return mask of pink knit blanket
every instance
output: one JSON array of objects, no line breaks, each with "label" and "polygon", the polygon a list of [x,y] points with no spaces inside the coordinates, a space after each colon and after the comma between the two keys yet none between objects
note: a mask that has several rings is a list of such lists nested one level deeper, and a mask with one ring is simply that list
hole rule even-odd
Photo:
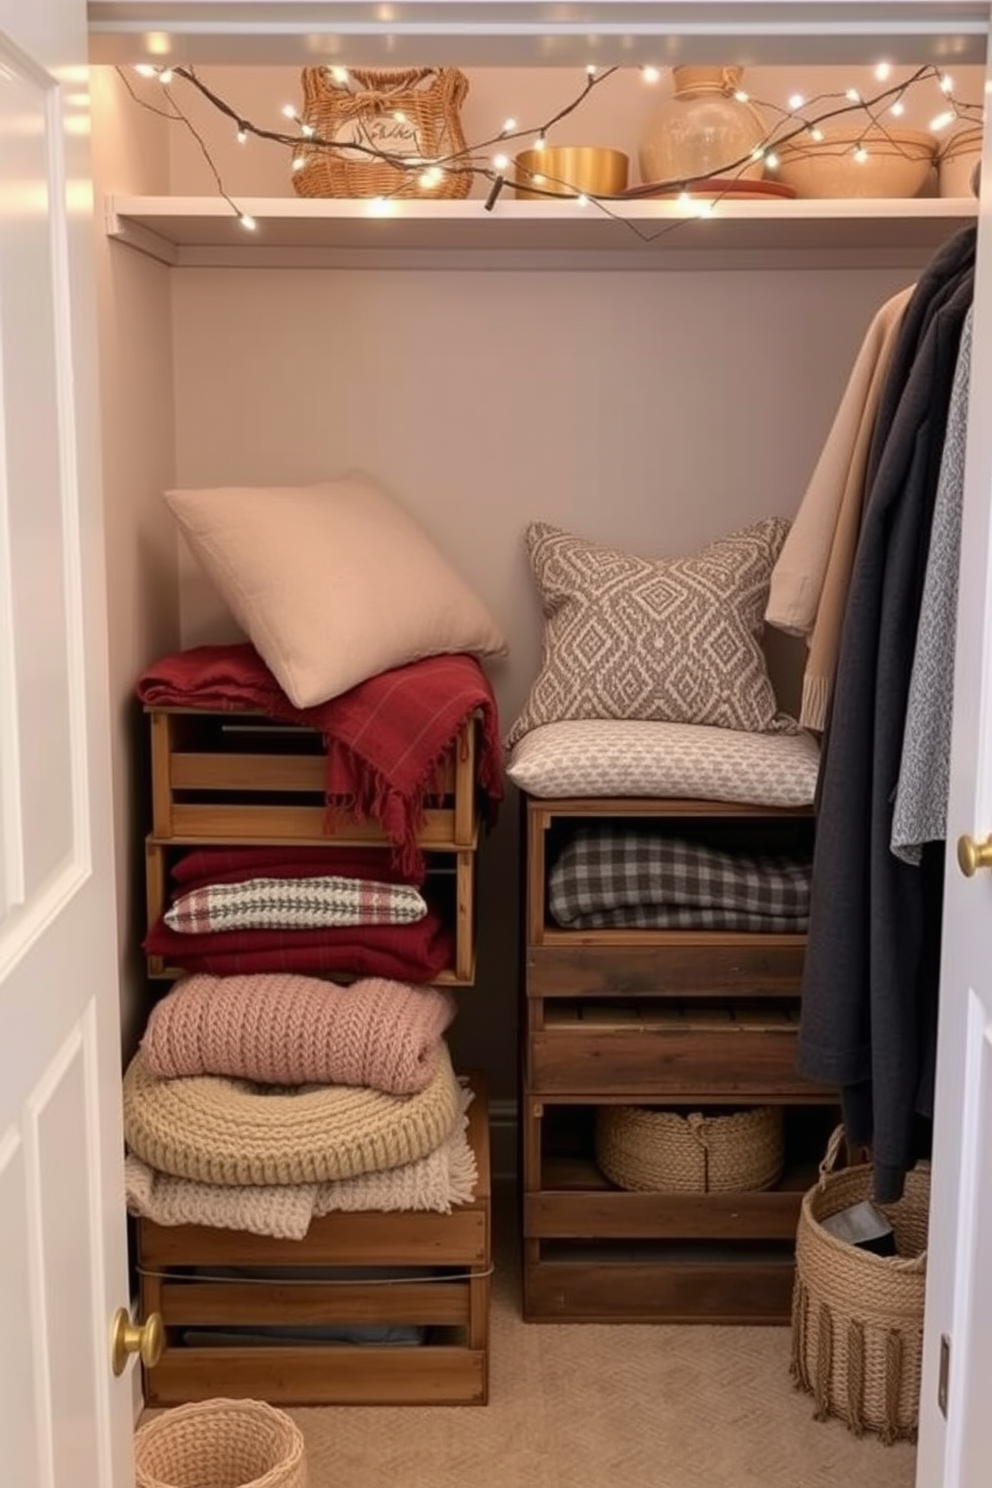
[{"label": "pink knit blanket", "polygon": [[219,1075],[285,1085],[320,1083],[366,1087],[398,1096],[423,1091],[436,1071],[442,1035],[455,1014],[452,997],[438,988],[410,986],[381,978],[367,978],[345,987],[318,978],[291,973],[224,976],[197,974],[183,979],[152,1011],[141,1047],[147,1067],[157,1077]]}]

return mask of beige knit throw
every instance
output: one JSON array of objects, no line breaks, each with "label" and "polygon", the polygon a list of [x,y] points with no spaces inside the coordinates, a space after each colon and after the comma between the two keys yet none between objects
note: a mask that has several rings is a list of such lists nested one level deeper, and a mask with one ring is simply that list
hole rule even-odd
[{"label": "beige knit throw", "polygon": [[364,978],[347,987],[301,974],[196,975],[181,980],[173,991],[153,1008],[141,1046],[146,1068],[157,1077],[224,1075],[273,1084],[331,1083],[367,1087],[396,1095],[421,1091],[436,1073],[440,1039],[454,1017],[455,1005],[449,993],[434,987],[412,987],[391,979]]},{"label": "beige knit throw", "polygon": [[469,1090],[460,1091],[462,1115],[450,1137],[436,1151],[416,1161],[391,1170],[328,1183],[275,1186],[226,1186],[200,1183],[157,1172],[131,1153],[124,1164],[128,1210],[165,1226],[198,1225],[295,1240],[305,1238],[312,1218],[335,1212],[451,1212],[452,1206],[472,1201],[477,1180],[476,1160],[467,1137],[467,1109],[472,1097]]},{"label": "beige knit throw", "polygon": [[446,1047],[442,1044],[436,1074],[424,1091],[403,1098],[350,1086],[301,1086],[291,1090],[215,1076],[157,1079],[148,1072],[139,1049],[124,1076],[124,1132],[128,1148],[156,1170],[201,1182],[233,1185],[319,1183],[387,1170],[412,1162],[437,1149],[451,1134],[459,1115],[459,1088]]}]

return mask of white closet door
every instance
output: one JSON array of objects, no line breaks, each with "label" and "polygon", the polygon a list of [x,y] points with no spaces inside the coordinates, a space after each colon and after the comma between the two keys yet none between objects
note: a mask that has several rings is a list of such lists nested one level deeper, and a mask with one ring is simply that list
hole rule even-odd
[{"label": "white closet door", "polygon": [[[992,1472],[992,1415],[988,1396],[992,1377],[992,414],[992,142],[987,134],[983,170],[962,542],[941,986],[934,1163],[918,1488],[986,1488]],[[954,849],[961,837],[988,846],[985,865],[965,876]],[[990,61],[985,96],[992,90],[992,65]]]},{"label": "white closet door", "polygon": [[127,1299],[120,1108],[120,1041],[110,794],[103,543],[97,461],[96,364],[84,0],[0,0],[0,1482],[19,1488],[131,1488],[131,1382],[111,1378],[110,1312]]}]

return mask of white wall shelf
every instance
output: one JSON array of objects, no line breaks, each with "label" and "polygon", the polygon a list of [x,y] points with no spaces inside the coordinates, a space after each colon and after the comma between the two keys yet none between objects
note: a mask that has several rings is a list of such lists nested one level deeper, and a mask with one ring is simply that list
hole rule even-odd
[{"label": "white wall shelf", "polygon": [[508,192],[489,213],[481,201],[394,201],[376,206],[366,200],[275,198],[238,200],[238,208],[256,220],[255,231],[245,229],[228,203],[218,197],[109,197],[105,206],[108,236],[176,267],[549,267],[614,266],[619,268],[756,267],[833,264],[911,266],[923,262],[941,242],[976,215],[976,202],[962,199],[719,201],[705,220],[675,200],[610,203],[610,217],[593,204],[516,202]]}]

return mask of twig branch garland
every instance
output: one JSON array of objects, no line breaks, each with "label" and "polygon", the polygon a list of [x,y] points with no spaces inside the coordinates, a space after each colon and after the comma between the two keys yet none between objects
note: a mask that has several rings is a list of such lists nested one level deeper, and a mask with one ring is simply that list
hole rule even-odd
[{"label": "twig branch garland", "polygon": [[[193,90],[234,127],[239,142],[252,137],[292,150],[294,166],[302,162],[301,151],[321,150],[363,155],[403,173],[424,176],[425,172],[468,174],[489,182],[489,191],[482,204],[485,212],[495,211],[512,163],[503,152],[490,156],[492,149],[523,139],[534,139],[536,149],[543,149],[550,130],[581,108],[592,92],[621,69],[588,67],[580,90],[570,101],[536,126],[522,127],[509,118],[501,131],[459,151],[430,160],[393,152],[354,136],[343,142],[323,136],[287,106],[298,128],[291,130],[265,128],[241,113],[200,77],[193,65],[159,69],[146,64],[136,68],[144,77],[157,77],[168,103],[165,109],[138,95],[124,67],[116,69],[134,103],[172,122],[181,124],[194,138],[214,177],[218,193],[248,230],[257,224],[228,194],[208,144],[174,94],[177,81]],[[884,116],[902,114],[905,93],[933,80],[941,91],[943,110],[929,126],[936,131],[961,118],[981,125],[983,106],[956,100],[950,78],[938,67],[925,63],[907,77],[866,98],[856,90],[821,93],[808,100],[794,96],[787,107],[738,92],[735,96],[778,119],[751,153],[721,165],[716,171],[650,185],[651,195],[678,195],[685,204],[698,206],[706,216],[722,197],[693,201],[692,192],[710,181],[739,174],[759,160],[774,168],[776,149],[806,135],[816,142],[822,139],[822,126],[842,118],[868,116],[863,133],[852,149],[857,160],[868,158],[863,138],[880,130],[893,149],[901,152]],[[603,214],[621,222],[648,243],[682,225],[681,219],[652,229],[619,214],[614,205],[633,197],[588,193],[552,176],[516,167],[516,182],[529,175],[528,195],[558,201],[569,198],[594,207]],[[332,68],[336,84],[351,88],[346,69]],[[657,69],[643,68],[645,78],[656,79]],[[876,74],[883,79],[889,70],[880,65]],[[377,198],[369,205],[381,207],[386,198]]]}]

